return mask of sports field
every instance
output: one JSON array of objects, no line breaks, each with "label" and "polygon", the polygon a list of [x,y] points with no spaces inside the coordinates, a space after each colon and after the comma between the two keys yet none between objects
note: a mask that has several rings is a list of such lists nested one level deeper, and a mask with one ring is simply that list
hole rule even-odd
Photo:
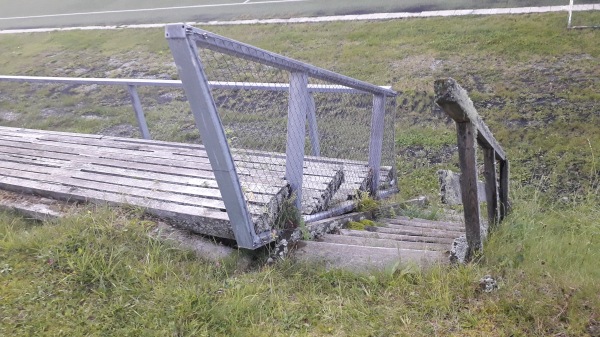
[{"label": "sports field", "polygon": [[[145,1],[133,0],[98,2],[74,0],[23,0],[18,2],[8,1],[0,1],[0,29],[11,29],[76,26],[131,24],[175,22],[193,22],[215,20],[270,18],[285,18],[297,16],[311,16],[357,14],[384,12],[406,12],[453,9],[566,5],[568,0],[456,0],[452,1],[442,0],[318,0],[152,0]],[[600,3],[600,0],[580,0],[575,3]]]}]

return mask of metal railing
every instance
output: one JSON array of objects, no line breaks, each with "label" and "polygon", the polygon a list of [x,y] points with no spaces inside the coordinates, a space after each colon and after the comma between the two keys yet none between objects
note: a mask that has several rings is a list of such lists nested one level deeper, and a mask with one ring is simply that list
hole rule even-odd
[{"label": "metal railing", "polygon": [[[236,99],[219,93],[211,84],[237,82],[241,79],[251,78],[256,80],[247,82],[269,82],[268,87],[287,91],[287,97],[276,99],[272,97],[264,99],[266,107],[257,106],[255,110],[264,110],[273,123],[278,122],[273,134],[285,129],[285,178],[295,196],[295,207],[301,211],[303,199],[303,183],[306,147],[310,148],[310,153],[317,156],[322,155],[323,147],[318,126],[314,89],[344,90],[349,93],[371,96],[370,127],[368,142],[368,168],[370,172],[370,192],[376,196],[379,185],[384,137],[386,109],[390,107],[386,98],[395,98],[396,92],[388,88],[380,87],[323,69],[206,31],[183,24],[171,24],[166,26],[165,33],[194,116],[222,194],[238,245],[247,248],[254,248],[264,244],[269,232],[261,232],[267,229],[254,227],[232,157],[231,150],[221,118],[231,118],[234,131],[236,127],[244,133],[249,127],[262,128],[250,122],[251,106],[232,117],[225,112],[238,106]],[[256,140],[260,150],[271,150],[281,145],[275,136],[270,144]],[[360,109],[365,107],[363,103],[359,108],[348,107],[345,111],[337,110],[330,114],[345,113],[361,116]],[[271,131],[256,132],[255,138],[271,138]],[[286,107],[275,102],[287,101],[287,112],[281,111]],[[317,181],[319,177],[313,176],[317,184],[330,183],[325,180]],[[357,128],[365,122],[357,119],[354,123]],[[305,144],[307,125],[310,144]],[[270,178],[266,176],[256,177],[257,182]],[[263,124],[269,123],[269,118],[265,118]],[[247,115],[247,120],[238,119]],[[268,165],[277,165],[272,160]],[[331,124],[334,119],[328,115]],[[223,103],[231,100],[232,104]],[[215,103],[215,95],[219,103]]]},{"label": "metal railing", "polygon": [[[86,78],[16,76],[0,76],[0,82],[83,85],[123,86],[128,92],[142,138],[152,139],[138,91],[139,86],[183,88],[212,167],[229,217],[234,235],[240,247],[254,249],[272,240],[271,228],[258,227],[248,209],[249,200],[254,198],[248,193],[261,193],[260,186],[280,183],[284,178],[295,197],[295,205],[300,211],[309,198],[320,199],[320,206],[303,215],[304,219],[317,219],[334,205],[346,205],[344,192],[341,200],[334,200],[329,190],[358,189],[368,190],[374,197],[395,192],[393,137],[396,93],[391,88],[373,85],[195,28],[180,24],[166,26],[166,34],[181,80]],[[242,165],[240,173],[244,175],[253,170],[255,176],[245,176],[242,185],[231,152]],[[257,157],[263,162],[262,167],[249,167]],[[253,185],[252,192],[244,189],[249,184]],[[344,169],[351,166],[360,173]],[[387,167],[385,173],[381,167],[383,161]],[[303,185],[307,195],[303,196]]]},{"label": "metal railing", "polygon": [[508,196],[509,190],[509,163],[505,152],[496,140],[487,126],[481,119],[467,93],[453,78],[435,80],[435,101],[456,123],[460,171],[461,169],[460,184],[461,196],[464,209],[464,215],[467,241],[469,246],[469,252],[467,258],[481,249],[487,229],[482,227],[480,216],[479,203],[481,199],[478,191],[476,142],[483,150],[485,186],[485,201],[487,202],[488,222],[490,226],[502,222],[510,208]]},{"label": "metal railing", "polygon": [[[0,75],[0,82],[34,83],[51,84],[103,85],[108,86],[123,86],[127,88],[135,114],[137,120],[140,133],[144,139],[152,139],[147,123],[142,105],[137,91],[137,87],[145,86],[154,87],[160,87],[183,88],[181,80],[139,79],[105,78],[82,78],[64,77],[20,76]],[[282,91],[286,92],[289,91],[289,85],[281,85],[277,83],[224,82],[209,82],[210,89],[249,90]],[[358,93],[362,91],[356,89],[340,85],[333,86],[319,85],[312,84],[308,86],[309,93]],[[390,90],[390,87],[380,87],[385,90]],[[319,155],[318,151],[312,154]]]}]

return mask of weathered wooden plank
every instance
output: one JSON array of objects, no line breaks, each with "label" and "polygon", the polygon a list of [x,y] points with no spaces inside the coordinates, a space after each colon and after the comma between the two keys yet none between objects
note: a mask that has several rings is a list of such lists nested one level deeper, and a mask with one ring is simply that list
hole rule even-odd
[{"label": "weathered wooden plank", "polygon": [[[205,179],[197,182],[199,185],[209,184],[209,186],[215,186],[214,177],[213,172],[178,168],[150,164],[125,162],[103,158],[101,159],[69,154],[2,146],[2,141],[0,141],[0,153],[23,155],[40,156],[40,158],[49,157],[53,159],[60,159],[69,160],[68,165],[72,166],[81,167],[90,172],[109,173],[120,175],[133,175],[140,178],[149,177],[174,180],[166,175],[172,175],[181,179],[198,178]],[[240,178],[244,187],[250,189],[250,192],[266,194],[271,193],[278,193],[279,189],[272,191],[271,185],[281,184],[281,186],[285,185],[285,180],[280,176],[268,176],[267,172],[259,176],[253,176],[246,174],[243,169]],[[305,188],[321,191],[327,190],[333,178],[329,179],[322,179],[318,177],[306,176],[306,181]]]},{"label": "weathered wooden plank", "polygon": [[[118,144],[128,144],[126,145],[136,144],[140,150],[159,152],[174,149],[176,154],[178,150],[182,154],[199,155],[200,151],[205,153],[205,149],[203,145],[197,144],[179,143],[155,140],[149,140],[133,138],[124,138],[100,135],[72,133],[44,130],[27,129],[6,127],[0,126],[0,132],[13,132],[19,134],[30,134],[47,136],[52,135],[63,137],[99,139],[113,147],[121,146]],[[366,161],[344,159],[323,157],[305,156],[305,161],[315,163],[336,164],[340,165],[344,164],[349,166],[348,169],[352,166],[361,167],[368,167]],[[231,149],[235,153],[241,153],[248,155],[262,156],[272,158],[277,158],[285,160],[285,155],[280,153],[256,150],[240,149]],[[381,169],[390,170],[390,166],[382,166]]]},{"label": "weathered wooden plank", "polygon": [[[211,172],[188,169],[175,168],[152,164],[140,163],[136,163],[112,160],[105,158],[100,159],[81,156],[70,150],[56,147],[42,146],[44,151],[27,149],[12,149],[17,153],[22,154],[54,157],[55,152],[49,152],[48,150],[57,151],[61,151],[58,158],[71,160],[77,163],[70,166],[89,167],[91,172],[95,168],[101,168],[105,165],[105,169],[116,170],[126,168],[144,171],[153,170],[158,171],[162,174],[173,174],[179,176],[183,175],[199,177],[214,180],[214,177]],[[312,195],[319,195],[319,198],[304,200],[303,213],[310,214],[326,208],[333,194],[339,187],[341,181],[337,175],[326,178],[309,176],[304,177],[305,183],[305,189]],[[277,184],[278,180],[282,185],[286,182],[280,177],[269,176],[263,172],[257,172],[247,171],[242,168],[240,170],[240,178],[243,184],[254,187],[261,185],[266,187],[270,184]],[[254,193],[267,193],[266,189],[253,188],[253,191],[246,191],[249,201],[255,202]],[[118,180],[125,185],[132,185],[125,180]],[[11,148],[3,147],[0,151],[10,151]],[[142,177],[148,175],[148,172],[141,172]],[[258,177],[250,174],[265,174]],[[0,145],[1,143],[10,141],[0,141]],[[279,188],[276,193],[280,192]],[[63,152],[71,152],[66,154]]]},{"label": "weathered wooden plank", "polygon": [[[185,207],[217,210],[219,212],[224,209],[218,194],[217,185],[202,145],[196,145],[127,139],[94,135],[85,135],[0,127],[0,173],[5,185],[22,192],[33,191],[49,196],[63,194],[63,198],[84,201],[90,199],[118,204],[128,203],[142,207],[152,204],[160,203],[176,210]],[[242,151],[236,160],[245,197],[250,201],[251,211],[257,233],[269,230],[284,199],[290,195],[283,174],[286,161],[284,155],[260,151]],[[361,187],[370,176],[366,162],[331,159],[319,157],[314,161],[305,160],[303,177],[306,194],[317,206],[312,209],[323,210],[344,179],[347,185]],[[198,229],[200,217],[194,219],[194,214],[180,214],[179,219],[186,218]],[[206,234],[226,237],[203,229],[195,231]],[[13,182],[16,178],[23,186],[12,185],[6,181]],[[215,228],[213,232],[232,230]],[[342,169],[350,174],[343,178]],[[77,195],[68,197],[69,190]],[[277,181],[281,186],[270,186]],[[387,172],[383,166],[380,174]],[[123,202],[124,198],[135,202]],[[152,214],[164,213],[164,209]],[[39,186],[49,188],[46,192]]]},{"label": "weathered wooden plank", "polygon": [[49,182],[85,189],[88,189],[125,195],[130,195],[144,198],[167,201],[184,205],[197,206],[216,209],[221,211],[226,208],[221,200],[207,199],[168,193],[144,188],[137,188],[108,183],[71,178],[69,175],[57,170],[53,174],[38,173],[13,169],[9,168],[0,167],[0,175],[17,177],[34,181]]},{"label": "weathered wooden plank", "polygon": [[486,148],[483,150],[484,164],[484,171],[486,191],[486,197],[488,217],[488,222],[490,226],[492,226],[499,221],[498,202],[497,183],[496,166],[496,161],[494,149]]},{"label": "weathered wooden plank", "polygon": [[344,179],[344,174],[342,170],[340,170],[328,181],[326,181],[327,185],[325,189],[317,190],[311,188],[311,182],[307,182],[303,187],[302,214],[306,215],[313,214],[328,208],[329,203],[341,185]]},{"label": "weathered wooden plank", "polygon": [[[175,143],[158,141],[150,141],[104,136],[86,137],[82,140],[79,134],[62,133],[58,132],[23,129],[23,134],[28,135],[32,138],[50,141],[73,143],[81,142],[92,145],[97,145],[105,150],[117,152],[121,149],[133,151],[141,151],[141,155],[149,157],[180,159],[180,156],[189,156],[188,161],[192,162],[197,161],[205,164],[209,164],[204,148],[200,145]],[[368,167],[365,162],[348,160],[306,156],[304,175],[323,175],[323,169],[333,169],[327,165],[335,165],[334,169],[339,169],[338,165],[343,165],[343,169],[348,172],[354,172],[367,173]],[[234,157],[237,165],[244,166],[245,162],[250,163],[254,161],[259,163],[264,162],[271,164],[285,165],[285,156],[278,153],[249,150],[234,150]],[[9,129],[13,136],[20,137],[20,129],[0,127],[0,132],[7,133]],[[392,167],[381,167],[382,173],[389,172]],[[247,164],[251,168],[257,164]]]},{"label": "weathered wooden plank", "polygon": [[[170,192],[176,194],[186,195],[200,197],[210,199],[221,199],[221,195],[218,188],[214,188],[167,183],[145,178],[137,179],[133,179],[129,177],[122,177],[111,175],[94,173],[87,171],[81,171],[81,168],[75,168],[71,169],[67,168],[50,167],[23,163],[6,162],[4,156],[0,156],[0,167],[17,171],[23,171],[54,175],[56,178],[56,182],[60,182],[60,175],[68,175],[69,177],[84,180],[102,182],[108,181],[112,184],[149,189],[156,191]],[[275,194],[279,193],[281,187],[274,192],[276,193],[267,194],[251,191],[245,193],[249,202],[259,204],[268,204]]]},{"label": "weathered wooden plank", "polygon": [[0,153],[37,156],[41,158],[46,158],[64,160],[68,160],[83,164],[88,163],[98,165],[104,165],[110,167],[115,167],[135,169],[143,171],[171,174],[178,176],[185,176],[210,179],[214,179],[214,174],[210,171],[205,171],[168,167],[160,165],[156,165],[147,163],[136,163],[103,158],[97,158],[78,154],[70,153],[67,149],[62,152],[57,152],[61,150],[52,151],[44,149],[37,150],[21,147],[9,144],[4,141],[0,141]]},{"label": "weathered wooden plank", "polygon": [[[207,170],[181,168],[147,163],[135,162],[105,158],[99,158],[85,154],[79,154],[75,151],[64,149],[58,147],[38,146],[38,149],[31,149],[27,147],[23,147],[22,144],[4,140],[0,140],[0,153],[5,153],[20,154],[38,156],[42,158],[61,159],[72,160],[81,164],[87,163],[114,167],[135,169],[145,171],[171,174],[179,176],[200,177],[198,178],[215,179],[214,172]],[[256,183],[263,182],[267,183],[278,184],[284,181],[284,177],[268,171],[246,170],[242,168],[238,172],[241,179],[250,182]],[[324,189],[326,184],[321,181],[311,176],[306,176],[307,181],[314,182],[315,186],[321,183]]]},{"label": "weathered wooden plank", "polygon": [[[29,142],[45,145],[63,147],[65,143],[71,144],[69,148],[89,151],[91,149],[100,156],[114,159],[147,162],[149,158],[152,163],[164,165],[206,170],[210,165],[204,151],[191,152],[183,151],[176,153],[168,151],[166,147],[154,147],[126,144],[116,147],[105,139],[83,139],[76,137],[56,135],[35,134],[33,138],[29,137]],[[258,156],[241,153],[233,156],[241,173],[250,172],[253,168],[261,172],[268,171],[285,172],[285,158]],[[307,163],[305,165],[305,175],[328,176],[335,175],[339,169],[338,164],[318,163]],[[363,167],[357,166],[353,170],[367,171],[364,164]],[[201,165],[194,165],[197,161]]]},{"label": "weathered wooden plank", "polygon": [[[127,145],[120,147],[110,146],[110,143],[94,139],[82,141],[74,140],[66,143],[61,137],[53,136],[51,137],[41,137],[32,141],[31,143],[47,145],[62,145],[69,143],[69,148],[87,150],[93,149],[94,152],[110,158],[122,160],[129,157],[129,161],[146,162],[150,159],[152,163],[169,166],[173,166],[196,169],[196,168],[205,169],[210,166],[210,162],[204,151],[199,151],[196,153],[175,153],[172,151],[158,151],[141,147]],[[250,170],[254,169],[264,171],[285,172],[285,160],[274,158],[254,156],[242,154],[234,154],[234,159],[237,167],[241,169],[244,168]],[[330,164],[319,165],[311,164],[305,164],[306,171],[304,175],[328,176],[334,174],[339,169]]]},{"label": "weathered wooden plank", "polygon": [[82,189],[55,184],[12,177],[0,176],[0,188],[7,190],[21,193],[34,194],[60,200],[88,202],[120,206],[129,205],[141,207],[147,212],[163,218],[171,219],[177,225],[197,233],[225,238],[234,238],[229,223],[229,219],[226,212],[221,212],[206,208],[183,205],[150,199],[99,191]]},{"label": "weathered wooden plank", "polygon": [[[200,187],[218,189],[217,182],[213,179],[206,179],[173,175],[169,174],[156,173],[131,169],[126,169],[107,166],[78,163],[77,166],[81,172],[86,172],[102,174],[107,176],[107,180],[113,177],[120,177],[143,181],[158,182],[174,183],[180,186]],[[5,161],[58,168],[67,165],[73,165],[71,160],[59,160],[44,158],[0,153],[0,161]],[[278,193],[279,188],[268,184],[259,184],[247,182],[242,182],[244,189],[248,192],[273,195]]]},{"label": "weathered wooden plank", "polygon": [[459,161],[461,172],[461,192],[464,209],[466,236],[469,247],[469,252],[467,256],[477,252],[482,248],[481,241],[480,220],[479,205],[477,189],[477,171],[475,145],[475,133],[476,131],[471,123],[456,123],[457,130]]},{"label": "weathered wooden plank", "polygon": [[[169,193],[147,189],[131,187],[127,187],[115,184],[104,183],[95,181],[81,180],[58,174],[45,174],[7,169],[0,167],[0,177],[12,178],[16,178],[40,184],[56,184],[75,189],[84,190],[91,190],[103,193],[110,193],[130,197],[141,198],[151,200],[167,202],[180,205],[209,209],[213,209],[218,212],[225,212],[225,207],[223,201],[219,200],[207,199]],[[256,224],[265,227],[264,222],[274,217],[268,213],[277,211],[278,200],[274,202],[272,197],[268,203],[260,204],[248,204],[249,212],[260,222]],[[280,192],[285,195],[285,191]]]},{"label": "weathered wooden plank", "polygon": [[435,96],[435,100],[438,105],[443,108],[448,115],[458,123],[463,123],[470,122],[474,124],[477,130],[476,135],[478,140],[483,143],[486,147],[493,148],[498,159],[505,160],[506,154],[500,145],[493,136],[486,124],[482,121],[466,91],[452,78],[437,79],[434,84]]}]

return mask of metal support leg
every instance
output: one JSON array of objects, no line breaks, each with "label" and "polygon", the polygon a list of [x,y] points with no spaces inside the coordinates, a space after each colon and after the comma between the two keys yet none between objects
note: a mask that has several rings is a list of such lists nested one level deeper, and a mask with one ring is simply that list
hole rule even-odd
[{"label": "metal support leg", "polygon": [[135,85],[128,85],[127,88],[131,98],[132,103],[135,113],[138,124],[141,134],[144,139],[151,139],[151,136],[147,124],[141,103]]},{"label": "metal support leg", "polygon": [[313,94],[311,92],[308,97],[309,98],[307,119],[308,123],[309,136],[311,143],[311,155],[319,157],[320,155],[320,145],[319,138],[317,121],[316,116],[316,108]]},{"label": "metal support leg", "polygon": [[254,225],[246,203],[220,118],[210,91],[209,85],[199,58],[195,51],[195,42],[188,38],[185,26],[181,24],[172,24],[166,26],[166,36],[172,53],[187,97],[209,159],[227,211],[235,238],[239,247],[253,249],[261,245],[260,239],[256,234]]}]

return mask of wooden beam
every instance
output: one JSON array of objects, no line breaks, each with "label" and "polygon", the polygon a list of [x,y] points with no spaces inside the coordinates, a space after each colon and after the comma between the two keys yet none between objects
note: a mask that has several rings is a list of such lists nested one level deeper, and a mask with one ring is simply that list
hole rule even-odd
[{"label": "wooden beam", "polygon": [[500,186],[499,190],[500,206],[500,212],[499,219],[500,221],[504,220],[506,216],[510,210],[509,193],[509,164],[507,160],[500,160]]},{"label": "wooden beam", "polygon": [[477,187],[477,171],[475,145],[475,136],[472,124],[467,122],[457,123],[457,133],[459,161],[461,172],[461,188],[465,222],[466,236],[469,248],[467,255],[467,260],[482,248],[481,240],[480,217]]},{"label": "wooden beam", "polygon": [[483,152],[484,158],[484,170],[486,193],[488,217],[489,225],[492,226],[497,223],[499,219],[498,204],[497,182],[496,167],[496,162],[495,153],[493,149],[486,148]]},{"label": "wooden beam", "polygon": [[435,95],[435,101],[455,122],[460,123],[471,122],[476,126],[477,132],[477,139],[481,142],[483,146],[494,149],[497,158],[501,160],[506,160],[506,154],[500,145],[493,136],[489,129],[481,119],[478,114],[467,92],[451,77],[446,79],[440,79],[436,80],[434,85]]}]

